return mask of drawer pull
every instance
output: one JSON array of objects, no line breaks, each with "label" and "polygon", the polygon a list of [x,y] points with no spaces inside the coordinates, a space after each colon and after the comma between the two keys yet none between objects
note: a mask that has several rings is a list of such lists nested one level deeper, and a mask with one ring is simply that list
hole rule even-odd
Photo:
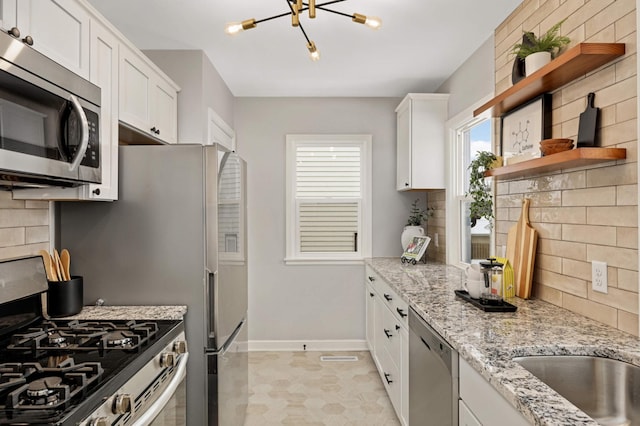
[{"label": "drawer pull", "polygon": [[387,384],[390,384],[394,382],[388,378],[391,376],[389,373],[384,373],[385,381],[386,379]]},{"label": "drawer pull", "polygon": [[371,282],[375,281],[375,278],[372,276],[368,276],[368,280]]},{"label": "drawer pull", "polygon": [[403,318],[408,316],[404,311],[403,309],[398,308],[396,309],[399,315]]},{"label": "drawer pull", "polygon": [[390,332],[390,330],[386,329],[384,329],[384,332],[387,338],[391,338],[393,336]]},{"label": "drawer pull", "polygon": [[388,301],[392,301],[393,299],[390,295],[385,293],[384,296],[384,298]]}]

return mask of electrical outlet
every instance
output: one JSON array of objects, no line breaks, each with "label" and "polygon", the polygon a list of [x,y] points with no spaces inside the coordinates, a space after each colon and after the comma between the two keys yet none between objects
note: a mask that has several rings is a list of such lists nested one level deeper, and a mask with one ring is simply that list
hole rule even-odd
[{"label": "electrical outlet", "polygon": [[607,265],[605,262],[597,261],[592,261],[592,286],[593,290],[599,292],[607,294],[607,284],[608,286],[607,277]]}]

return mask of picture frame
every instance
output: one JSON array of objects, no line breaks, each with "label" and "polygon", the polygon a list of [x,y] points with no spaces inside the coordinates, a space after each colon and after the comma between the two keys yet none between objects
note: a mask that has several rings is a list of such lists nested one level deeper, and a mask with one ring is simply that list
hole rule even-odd
[{"label": "picture frame", "polygon": [[541,157],[539,142],[551,137],[551,94],[545,93],[516,108],[501,116],[501,153],[506,164],[512,164],[516,162]]},{"label": "picture frame", "polygon": [[427,236],[414,236],[410,242],[405,249],[404,253],[402,257],[403,261],[414,261],[414,263],[418,261],[423,257],[430,242],[431,238]]}]

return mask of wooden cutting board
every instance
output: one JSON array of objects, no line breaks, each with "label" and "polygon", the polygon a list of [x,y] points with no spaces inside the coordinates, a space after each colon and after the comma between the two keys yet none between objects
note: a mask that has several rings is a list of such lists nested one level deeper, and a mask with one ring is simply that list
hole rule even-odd
[{"label": "wooden cutting board", "polygon": [[529,211],[530,199],[524,197],[523,201],[521,214],[518,222],[516,226],[515,245],[515,255],[513,264],[516,289],[516,295],[524,299],[528,299],[531,294],[531,289],[534,267],[535,256],[537,244],[537,231],[530,225],[529,216]]}]

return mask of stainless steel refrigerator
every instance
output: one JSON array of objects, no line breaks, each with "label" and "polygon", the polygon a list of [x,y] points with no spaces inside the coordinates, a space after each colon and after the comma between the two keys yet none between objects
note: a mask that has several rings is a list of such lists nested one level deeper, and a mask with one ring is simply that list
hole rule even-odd
[{"label": "stainless steel refrigerator", "polygon": [[108,305],[187,305],[186,331],[190,354],[187,373],[187,424],[191,426],[213,425],[240,426],[244,423],[248,395],[247,322],[246,164],[238,155],[219,146],[182,145],[136,146],[119,147],[119,200],[112,203],[59,203],[59,246],[69,249],[72,257],[72,274],[84,276],[84,303],[93,304],[100,298]]}]

